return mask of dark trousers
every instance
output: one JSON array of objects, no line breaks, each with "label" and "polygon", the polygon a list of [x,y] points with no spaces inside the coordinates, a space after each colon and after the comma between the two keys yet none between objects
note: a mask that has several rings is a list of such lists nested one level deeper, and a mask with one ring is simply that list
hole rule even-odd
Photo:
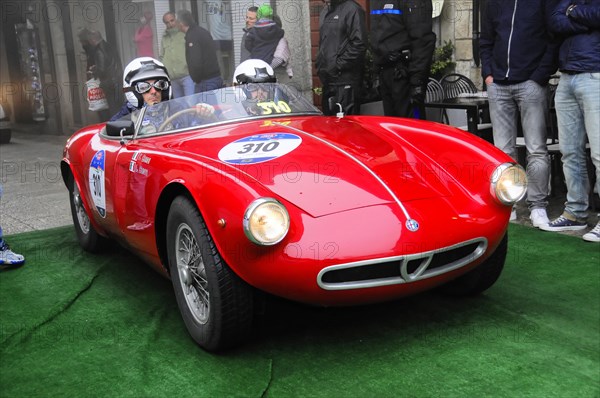
[{"label": "dark trousers", "polygon": [[[360,114],[360,109],[361,87],[360,80],[347,83],[324,83],[323,87],[322,104],[322,110],[325,115],[334,115],[341,111],[348,115],[356,115]],[[340,104],[342,108],[341,110],[337,104]]]},{"label": "dark trousers", "polygon": [[100,86],[104,92],[106,98],[108,103],[108,110],[99,111],[100,122],[108,121],[113,115],[117,114],[125,101],[125,97],[122,90],[122,83],[117,82],[109,80],[105,80],[100,82]]},{"label": "dark trousers", "polygon": [[382,98],[384,113],[385,116],[407,117],[412,118],[425,119],[425,109],[423,105],[412,105],[410,95],[410,86],[408,73],[404,72],[397,66],[389,66],[380,69],[380,83],[379,90]]}]

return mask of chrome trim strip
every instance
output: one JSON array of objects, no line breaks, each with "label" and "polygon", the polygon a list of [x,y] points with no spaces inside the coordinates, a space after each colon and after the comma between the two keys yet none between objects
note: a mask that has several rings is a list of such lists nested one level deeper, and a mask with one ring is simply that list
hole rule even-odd
[{"label": "chrome trim strip", "polygon": [[[335,265],[326,267],[321,270],[317,276],[317,282],[318,286],[325,290],[344,290],[359,289],[401,284],[413,282],[437,276],[457,269],[471,263],[482,256],[486,251],[488,247],[488,242],[486,238],[481,237],[444,248],[426,252],[402,256],[396,256],[355,262]],[[354,268],[394,261],[401,261],[399,277],[350,282],[332,283],[324,282],[322,279],[325,273],[334,270]],[[479,244],[474,252],[465,257],[440,267],[430,270],[428,268],[434,255],[439,254],[474,243]],[[408,273],[408,265],[410,261],[422,259],[423,261],[413,273]]]},{"label": "chrome trim strip", "polygon": [[290,129],[302,134],[307,135],[323,143],[340,152],[352,160],[364,169],[376,179],[380,184],[390,195],[398,205],[402,211],[405,216],[407,220],[411,220],[409,213],[398,198],[385,182],[376,174],[362,162],[351,154],[339,147],[327,141],[312,134],[308,133],[304,131],[291,126],[286,126],[279,123],[275,122],[273,123],[281,126],[281,127]]}]

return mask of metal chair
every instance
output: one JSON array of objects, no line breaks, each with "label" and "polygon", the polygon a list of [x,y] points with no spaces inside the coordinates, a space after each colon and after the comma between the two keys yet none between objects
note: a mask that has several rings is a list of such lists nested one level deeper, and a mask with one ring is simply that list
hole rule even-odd
[{"label": "metal chair", "polygon": [[467,77],[463,75],[456,73],[452,73],[446,75],[442,77],[440,81],[440,85],[442,86],[445,98],[455,98],[459,96],[464,93],[477,93],[477,89],[474,83]]},{"label": "metal chair", "polygon": [[[471,79],[461,74],[455,73],[451,73],[444,76],[440,79],[440,85],[442,86],[444,93],[444,98],[456,98],[466,94],[477,94],[478,92],[477,88]],[[447,123],[455,126],[463,130],[467,130],[466,121],[466,115],[456,110],[449,110],[453,112],[444,111]],[[485,139],[491,142],[492,130],[492,126],[487,119],[484,123],[482,120],[485,115],[480,114],[477,128],[481,135],[481,136],[485,136]]]},{"label": "metal chair", "polygon": [[[444,100],[444,93],[443,88],[438,81],[434,78],[430,77],[427,87],[426,94],[426,102],[438,102]],[[448,124],[447,116],[444,109],[426,107],[426,112],[427,120],[439,122]]]}]

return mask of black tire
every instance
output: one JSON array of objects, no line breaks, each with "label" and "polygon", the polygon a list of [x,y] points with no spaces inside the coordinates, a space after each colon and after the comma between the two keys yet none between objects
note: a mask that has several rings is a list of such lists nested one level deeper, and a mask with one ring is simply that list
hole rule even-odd
[{"label": "black tire", "polygon": [[86,211],[81,200],[80,193],[76,183],[74,181],[70,181],[71,188],[69,194],[71,212],[78,240],[81,247],[86,251],[94,253],[98,252],[106,245],[106,238],[99,235],[93,227],[90,221],[89,216]]},{"label": "black tire", "polygon": [[168,216],[166,233],[169,269],[179,309],[188,331],[196,343],[208,351],[217,351],[232,347],[240,343],[251,332],[253,315],[253,289],[239,278],[225,263],[218,252],[197,207],[184,197],[177,197],[171,205]]},{"label": "black tire", "polygon": [[507,253],[508,243],[508,237],[506,233],[499,245],[491,256],[476,268],[456,279],[440,287],[442,293],[458,297],[473,296],[480,294],[492,286],[498,279],[503,269]]}]

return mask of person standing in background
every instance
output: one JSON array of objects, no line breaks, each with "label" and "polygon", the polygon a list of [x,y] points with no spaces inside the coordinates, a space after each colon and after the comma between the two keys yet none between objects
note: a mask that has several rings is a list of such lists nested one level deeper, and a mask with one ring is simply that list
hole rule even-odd
[{"label": "person standing in background", "polygon": [[122,95],[120,79],[121,71],[121,62],[115,47],[110,45],[104,40],[99,32],[83,29],[79,34],[79,40],[89,56],[88,61],[89,68],[87,74],[98,79],[100,87],[103,91],[108,103],[109,109],[98,112],[102,121],[107,121],[114,114],[119,111],[122,104]]},{"label": "person standing in background", "polygon": [[180,10],[177,14],[180,25],[180,29],[185,33],[186,59],[190,75],[195,84],[195,93],[219,89],[224,86],[217,58],[217,53],[214,41],[210,33],[205,29],[197,25],[190,11],[186,10]]},{"label": "person standing in background", "polygon": [[247,9],[245,20],[245,26],[241,41],[240,54],[240,64],[246,60],[250,59],[250,51],[246,47],[246,38],[250,29],[254,26],[257,20],[257,15],[258,7],[252,6]]},{"label": "person standing in background", "polygon": [[148,11],[145,11],[140,19],[141,26],[136,30],[134,37],[134,41],[136,45],[137,53],[137,57],[150,57],[154,58],[154,54],[153,31],[151,23],[153,16],[152,12]]},{"label": "person standing in background", "polygon": [[374,63],[379,68],[380,90],[383,102],[385,116],[412,117],[425,119],[425,109],[424,104],[429,74],[436,40],[436,36],[432,29],[432,0],[416,0],[409,2],[398,0],[371,0],[371,44],[373,53]]},{"label": "person standing in background", "polygon": [[261,59],[271,66],[275,51],[280,41],[284,35],[284,31],[273,19],[273,9],[267,4],[263,4],[258,8],[257,15],[258,20],[254,26],[249,31],[245,42],[246,48],[250,53],[250,59]]},{"label": "person standing in background", "polygon": [[[589,197],[590,185],[587,168],[586,138],[589,142],[589,147],[596,177],[595,186],[596,193],[600,193],[600,0],[560,0],[550,16],[550,29],[564,39],[559,50],[559,67],[561,75],[555,96],[560,150],[562,155],[563,168],[567,189],[567,199],[562,215],[540,229],[548,231],[586,230],[589,211]],[[600,242],[600,222],[582,237],[585,241]]]},{"label": "person standing in background", "polygon": [[161,43],[161,49],[159,57],[160,61],[165,65],[171,77],[171,85],[174,99],[194,94],[195,85],[189,74],[186,58],[185,34],[180,30],[178,21],[174,12],[169,11],[163,15],[163,22],[166,28]]},{"label": "person standing in background", "polygon": [[[13,252],[3,238],[2,228],[0,225],[0,266],[19,266],[24,264],[25,260],[24,256]],[[0,183],[0,198],[2,197],[2,193],[3,189]]]},{"label": "person standing in background", "polygon": [[[527,197],[530,213],[530,218],[534,227],[540,227],[549,223],[546,209],[548,204],[550,168],[547,144],[548,82],[551,76],[557,69],[556,59],[558,46],[551,36],[547,22],[553,0],[489,0],[483,20],[480,41],[480,49],[482,68],[482,76],[487,86],[490,114],[493,130],[493,140],[495,145],[514,159],[517,159],[516,141],[519,115],[527,150],[527,174],[528,180]],[[517,217],[513,209],[512,219]]]},{"label": "person standing in background", "polygon": [[[278,81],[283,82],[287,79],[283,78],[293,79],[293,70],[291,64],[291,57],[292,55],[289,46],[289,44],[285,36],[280,39],[273,55],[273,59],[270,65],[274,70],[277,77]],[[282,29],[282,21],[278,16],[274,15],[273,18],[274,22]]]},{"label": "person standing in background", "polygon": [[355,0],[323,0],[325,7],[320,14],[320,34],[319,47],[316,61],[317,73],[323,85],[322,106],[324,115],[333,115],[340,111],[335,104],[340,103],[344,112],[348,114],[360,114],[360,104],[363,70],[367,45],[366,20],[365,12]]}]

